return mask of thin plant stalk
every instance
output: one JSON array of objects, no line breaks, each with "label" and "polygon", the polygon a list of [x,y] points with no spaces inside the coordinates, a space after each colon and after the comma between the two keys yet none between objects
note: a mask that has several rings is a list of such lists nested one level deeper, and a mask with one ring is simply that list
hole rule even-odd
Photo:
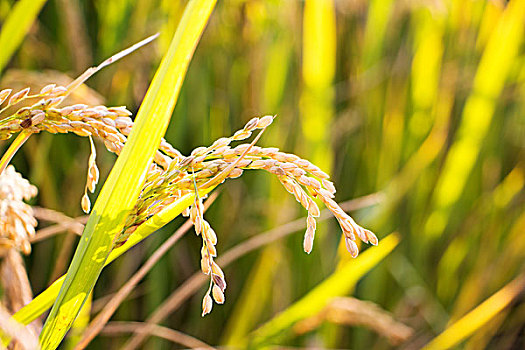
[{"label": "thin plant stalk", "polygon": [[20,148],[27,140],[31,135],[31,133],[30,132],[22,131],[17,137],[11,144],[0,160],[0,174],[3,172],[13,157]]},{"label": "thin plant stalk", "polygon": [[156,336],[184,346],[188,348],[197,349],[216,349],[200,340],[178,331],[166,327],[139,322],[111,322],[106,325],[102,331],[102,334],[108,335],[126,333],[139,333],[148,332],[149,335]]}]

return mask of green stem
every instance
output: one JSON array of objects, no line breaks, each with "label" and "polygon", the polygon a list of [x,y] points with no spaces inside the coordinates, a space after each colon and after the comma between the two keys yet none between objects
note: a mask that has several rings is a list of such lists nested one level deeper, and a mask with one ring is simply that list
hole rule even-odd
[{"label": "green stem", "polygon": [[18,150],[26,141],[32,133],[24,130],[17,137],[11,144],[0,160],[0,174],[3,173],[3,172],[11,160]]}]

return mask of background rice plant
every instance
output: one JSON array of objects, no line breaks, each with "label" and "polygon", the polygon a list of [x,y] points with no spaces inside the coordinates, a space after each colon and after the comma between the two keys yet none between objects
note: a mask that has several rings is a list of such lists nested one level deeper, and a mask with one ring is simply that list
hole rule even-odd
[{"label": "background rice plant", "polygon": [[[418,348],[448,328],[431,346],[460,346],[464,348],[507,348],[523,346],[525,317],[523,300],[524,224],[525,145],[523,24],[525,17],[524,1],[436,1],[432,2],[366,1],[234,1],[218,2],[188,71],[166,138],[185,154],[239,128],[254,115],[277,114],[277,118],[259,143],[287,150],[319,163],[335,178],[338,202],[381,191],[381,202],[353,214],[382,239],[395,230],[400,240],[396,248],[355,284],[340,293],[376,303],[416,332],[402,347]],[[243,255],[224,268],[229,280],[225,303],[203,319],[199,317],[204,284],[158,322],[213,345],[261,342],[260,334],[266,332],[265,342],[282,345],[385,349],[393,346],[366,326],[336,325],[329,318],[301,333],[296,306],[324,289],[313,289],[346,266],[347,254],[338,253],[340,235],[335,221],[320,222],[315,248],[309,256],[303,253],[301,231]],[[160,30],[161,35],[156,45],[139,51],[95,76],[75,98],[137,109],[185,8],[187,1],[142,1],[48,0],[14,55],[2,71],[1,86],[13,88],[49,83],[74,76],[118,50]],[[218,250],[222,253],[251,237],[304,215],[299,206],[267,175],[247,172],[241,179],[227,182],[206,216],[219,236]],[[82,215],[79,202],[83,192],[89,145],[73,135],[39,135],[31,137],[12,162],[40,190],[35,204],[76,217]],[[179,241],[152,269],[118,309],[108,325],[108,333],[114,321],[144,321],[199,269],[201,240],[190,234]],[[78,238],[66,233],[35,243],[26,263],[33,290],[38,294],[67,269]],[[179,218],[105,269],[95,288],[92,312],[100,310],[106,297],[118,290],[183,221]],[[132,341],[129,332],[113,332],[95,337],[92,347],[119,348]],[[103,182],[116,159],[99,144],[97,157]],[[487,317],[469,328],[460,320],[472,310]],[[2,31],[9,26],[4,18],[14,9],[15,1],[1,0]],[[169,341],[150,336],[145,348],[171,348]],[[273,319],[282,310],[290,323]]]}]

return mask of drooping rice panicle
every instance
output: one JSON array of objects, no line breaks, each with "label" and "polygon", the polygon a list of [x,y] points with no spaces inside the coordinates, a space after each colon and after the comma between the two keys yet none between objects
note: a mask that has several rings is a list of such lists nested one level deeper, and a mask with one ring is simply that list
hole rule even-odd
[{"label": "drooping rice panicle", "polygon": [[[336,190],[334,185],[329,179],[329,175],[310,162],[294,154],[282,152],[277,148],[255,146],[253,142],[232,147],[231,143],[248,139],[255,130],[263,130],[272,123],[274,116],[265,116],[261,118],[252,118],[244,127],[229,137],[220,138],[209,146],[195,148],[189,156],[185,156],[163,139],[155,155],[136,205],[126,220],[125,227],[115,241],[116,247],[124,244],[137,227],[175,201],[188,193],[214,186],[228,178],[238,178],[246,170],[264,170],[276,176],[285,189],[307,210],[307,226],[302,247],[306,253],[312,252],[316,226],[316,218],[320,213],[315,197],[330,210],[338,221],[343,233],[347,249],[354,258],[360,253],[355,240],[359,239],[366,243],[377,244],[377,238],[372,232],[361,227],[333,200]],[[91,149],[85,191],[81,202],[82,210],[89,212],[90,202],[87,191],[93,192],[99,176],[95,161],[96,155],[92,137],[99,138],[110,152],[119,155],[133,127],[131,113],[124,107],[89,106],[82,104],[60,107],[62,89],[50,85],[41,91],[42,95],[49,94],[50,98],[44,98],[32,106],[22,108],[15,113],[15,117],[5,121],[0,121],[0,139],[5,139],[22,130],[33,133],[44,131],[52,133],[65,133],[72,132],[79,136],[90,137]],[[224,302],[224,292],[226,285],[222,271],[215,262],[217,237],[215,232],[202,216],[202,197],[182,214],[190,216],[198,233],[202,236],[201,266],[203,273],[210,275],[210,285],[203,301],[203,315],[211,311],[213,300],[219,303]],[[22,92],[13,100],[29,98],[26,92]],[[11,92],[0,93],[6,100]]]},{"label": "drooping rice panicle", "polygon": [[[272,116],[254,118],[232,136],[227,138],[221,138],[208,147],[198,147],[187,158],[163,139],[156,155],[141,195],[143,199],[137,208],[132,220],[125,229],[132,231],[132,227],[142,223],[161,209],[192,190],[194,179],[197,185],[202,185],[234,162],[251,145],[242,144],[232,148],[230,144],[250,137],[253,131],[268,126],[273,120]],[[317,197],[332,211],[339,222],[347,240],[347,245],[351,254],[356,257],[355,235],[365,242],[376,243],[377,239],[372,233],[361,228],[332,199],[335,193],[335,188],[328,175],[312,163],[293,154],[281,152],[276,148],[267,148],[252,146],[244,157],[228,175],[229,179],[239,177],[245,169],[263,169],[277,176],[283,185],[309,213],[310,217],[315,218],[319,208],[311,197]],[[28,108],[24,108],[17,113],[20,117],[0,127],[0,135],[11,135],[23,129],[28,129],[33,132],[47,131],[53,133],[63,133],[72,132],[80,136],[95,136],[102,140],[109,151],[120,154],[133,125],[130,112],[124,107],[89,106],[78,104],[57,109],[53,102],[45,101]],[[305,250],[309,252],[315,230],[312,225],[312,218],[305,236]],[[82,201],[83,210],[89,208],[89,198],[85,194]],[[96,165],[90,163],[89,178],[94,179]],[[57,87],[48,87],[44,91],[54,91]],[[190,173],[187,169],[191,166],[196,172]],[[90,190],[94,189],[95,182],[91,181]]]}]

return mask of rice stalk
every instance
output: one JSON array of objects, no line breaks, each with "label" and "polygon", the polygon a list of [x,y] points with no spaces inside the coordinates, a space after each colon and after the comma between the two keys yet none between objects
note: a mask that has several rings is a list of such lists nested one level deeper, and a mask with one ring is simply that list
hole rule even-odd
[{"label": "rice stalk", "polygon": [[110,335],[124,333],[136,333],[150,335],[166,339],[174,343],[182,345],[188,348],[201,349],[215,349],[215,348],[193,337],[178,331],[165,327],[153,324],[138,322],[119,322],[116,321],[106,324],[101,334]]}]

